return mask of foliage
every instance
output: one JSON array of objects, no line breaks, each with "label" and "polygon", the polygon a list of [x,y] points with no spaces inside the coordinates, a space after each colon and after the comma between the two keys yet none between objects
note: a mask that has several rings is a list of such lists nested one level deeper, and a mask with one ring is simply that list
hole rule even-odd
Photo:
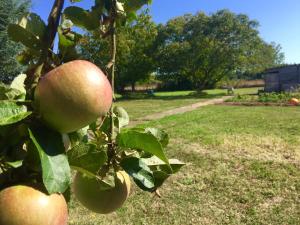
[{"label": "foliage", "polygon": [[22,67],[17,63],[16,56],[22,49],[22,46],[9,40],[7,32],[7,28],[9,24],[15,22],[18,17],[25,13],[29,11],[30,1],[28,0],[2,0],[0,6],[0,19],[1,17],[0,24],[0,81],[5,82],[11,82],[14,77],[22,70]]},{"label": "foliage", "polygon": [[[156,24],[153,22],[148,10],[145,10],[138,14],[135,20],[124,25],[126,26],[117,26],[117,51],[118,53],[116,59],[117,64],[116,67],[116,84],[118,90],[123,91],[125,86],[131,85],[133,90],[135,89],[135,83],[139,81],[144,81],[149,79],[151,74],[155,69],[155,65],[152,58],[152,46],[157,34]],[[95,33],[90,33],[85,35],[80,47],[84,58],[94,62],[101,67],[105,67],[109,61],[110,49],[109,44],[109,40],[101,38],[98,31]]]},{"label": "foliage", "polygon": [[166,25],[160,25],[158,36],[156,43],[156,59],[159,78],[168,81],[174,81],[178,85],[187,80],[195,87],[201,90],[205,88],[212,88],[220,80],[225,77],[232,78],[245,73],[256,73],[268,67],[282,62],[282,54],[280,51],[280,46],[265,43],[259,36],[258,29],[258,21],[250,20],[247,15],[241,14],[235,14],[227,10],[221,10],[209,16],[203,13],[198,13],[195,15],[188,14],[168,21]]}]

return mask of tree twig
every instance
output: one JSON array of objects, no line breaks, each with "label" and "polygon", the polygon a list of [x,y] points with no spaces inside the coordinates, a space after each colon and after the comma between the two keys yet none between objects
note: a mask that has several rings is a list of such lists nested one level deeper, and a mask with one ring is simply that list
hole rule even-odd
[{"label": "tree twig", "polygon": [[26,73],[28,77],[25,83],[27,91],[31,98],[32,92],[32,90],[36,85],[40,77],[44,71],[45,69],[45,63],[47,62],[47,58],[52,54],[50,52],[49,54],[49,49],[53,49],[55,37],[56,35],[62,10],[64,5],[64,0],[55,0],[52,7],[51,11],[48,17],[48,23],[46,31],[45,40],[44,39],[45,46],[37,63],[34,68],[35,69],[30,68]]},{"label": "tree twig", "polygon": [[55,37],[56,36],[57,30],[59,23],[61,14],[64,4],[64,0],[55,0],[51,11],[48,18],[47,33],[47,44],[48,48],[53,49]]},{"label": "tree twig", "polygon": [[[114,94],[114,89],[115,69],[116,49],[116,17],[117,13],[116,6],[116,0],[112,0],[112,6],[110,18],[110,30],[112,31],[110,35],[111,41],[111,56],[110,65],[111,63],[110,70],[110,74],[109,79],[112,87],[113,93],[113,99],[115,99]],[[112,158],[114,154],[113,138],[114,136],[114,125],[113,110],[113,106],[112,104],[109,114],[110,112],[110,123],[109,148],[109,158]]]}]

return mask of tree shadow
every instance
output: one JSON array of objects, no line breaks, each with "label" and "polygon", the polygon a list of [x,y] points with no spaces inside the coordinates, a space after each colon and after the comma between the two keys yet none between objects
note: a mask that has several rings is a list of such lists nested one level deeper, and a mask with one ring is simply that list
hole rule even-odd
[{"label": "tree shadow", "polygon": [[175,91],[174,94],[173,94],[169,96],[159,95],[160,92],[155,92],[150,94],[146,92],[133,92],[123,93],[121,97],[117,98],[117,101],[136,100],[150,99],[153,100],[171,100],[190,99],[211,99],[224,96],[227,95],[225,90],[223,93],[209,93],[205,91],[200,92],[196,91],[194,91],[189,94],[185,95],[178,93],[177,95]]}]

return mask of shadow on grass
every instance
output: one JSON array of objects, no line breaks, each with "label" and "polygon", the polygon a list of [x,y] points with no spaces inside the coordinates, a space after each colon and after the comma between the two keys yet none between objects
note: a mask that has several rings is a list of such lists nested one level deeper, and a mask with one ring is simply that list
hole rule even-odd
[{"label": "shadow on grass", "polygon": [[217,93],[211,94],[213,93],[207,93],[206,91],[200,92],[194,91],[189,94],[184,94],[186,95],[180,94],[181,93],[175,94],[175,93],[169,96],[167,95],[158,95],[155,93],[153,94],[149,94],[145,92],[129,92],[122,95],[121,97],[117,98],[117,101],[134,100],[138,100],[149,99],[153,100],[157,99],[158,100],[172,100],[189,99],[193,99],[197,98],[202,99],[210,99],[224,96],[226,95],[225,91],[224,93]]}]

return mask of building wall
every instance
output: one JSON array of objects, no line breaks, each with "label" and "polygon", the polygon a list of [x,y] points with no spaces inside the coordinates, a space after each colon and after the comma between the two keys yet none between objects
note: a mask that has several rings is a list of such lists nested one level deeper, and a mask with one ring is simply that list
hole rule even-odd
[{"label": "building wall", "polygon": [[275,69],[269,70],[267,74],[265,74],[265,91],[268,92],[290,91],[292,91],[300,87],[300,66],[295,65],[295,66],[282,67],[282,68]]},{"label": "building wall", "polygon": [[265,92],[279,92],[280,90],[279,74],[277,73],[270,73],[265,75]]}]

